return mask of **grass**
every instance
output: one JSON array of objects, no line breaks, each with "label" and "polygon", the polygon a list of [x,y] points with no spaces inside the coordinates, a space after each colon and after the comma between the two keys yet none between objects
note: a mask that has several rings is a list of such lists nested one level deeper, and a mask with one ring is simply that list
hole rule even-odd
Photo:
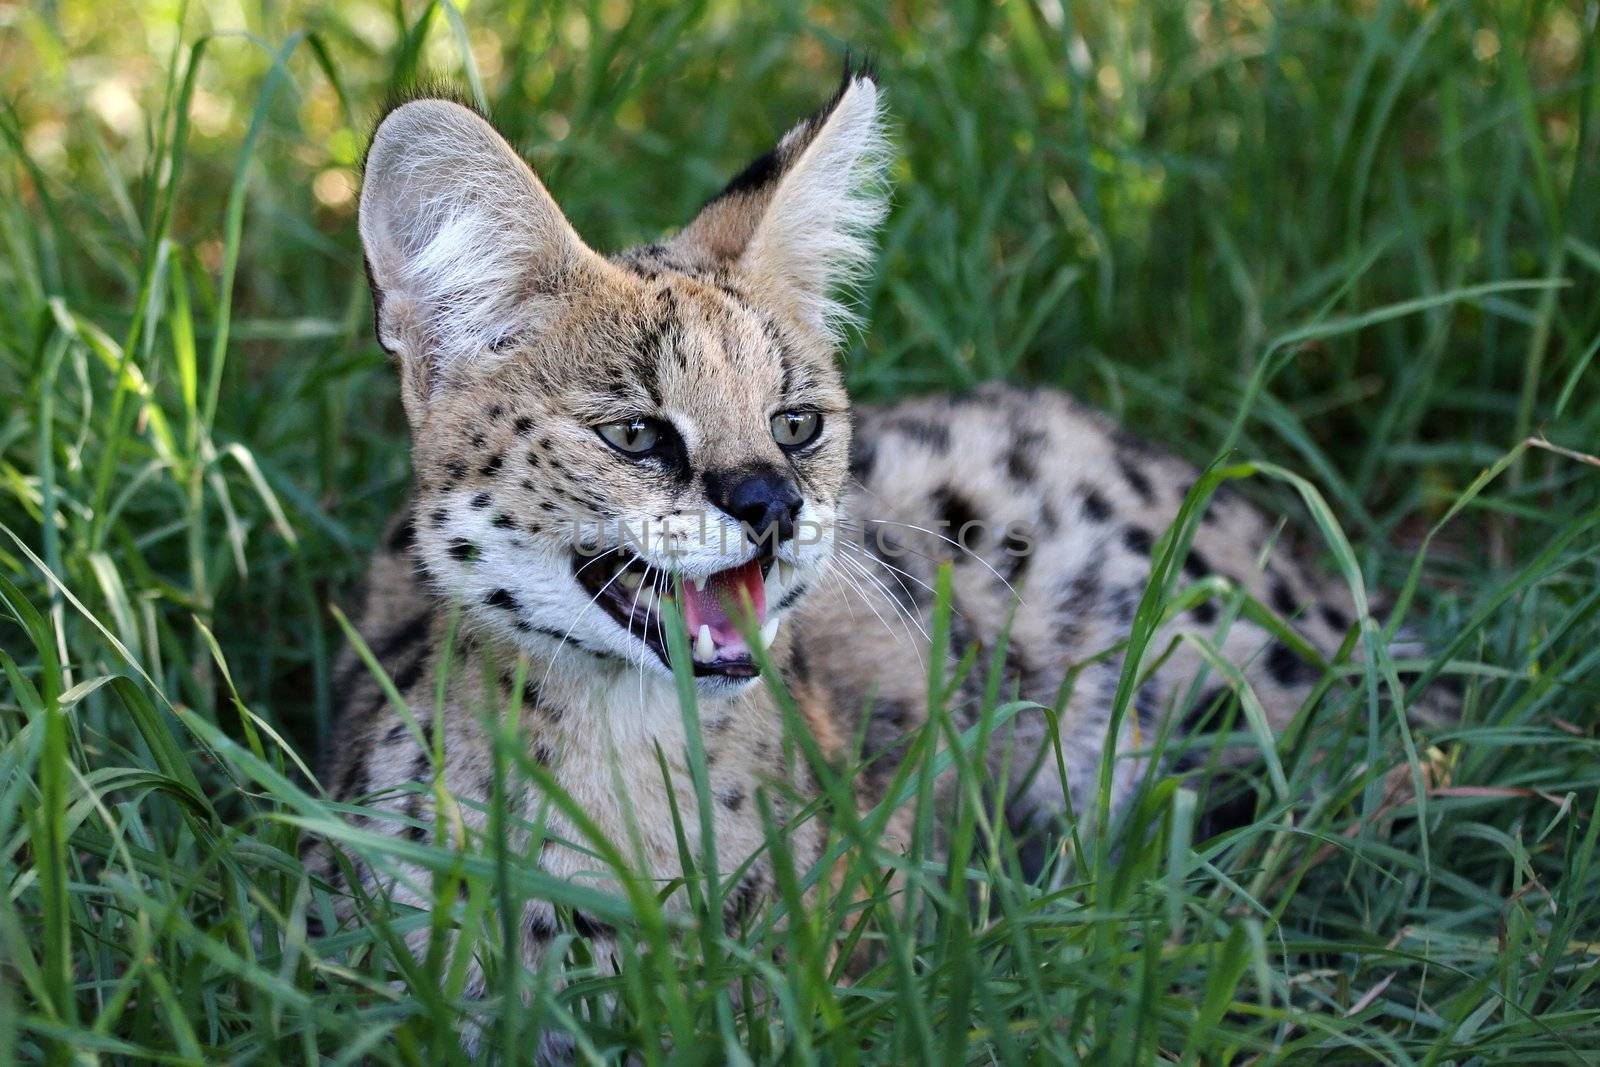
[{"label": "grass", "polygon": [[[1115,4],[1107,0],[879,5],[596,0],[573,4],[151,4],[118,11],[73,1],[0,9],[0,660],[9,684],[0,711],[0,1058],[33,1062],[461,1062],[463,1020],[506,1062],[529,1062],[536,1030],[567,1029],[582,1061],[867,1063],[1170,1062],[1584,1063],[1600,1048],[1600,471],[1600,84],[1593,8],[1552,2]],[[875,54],[898,126],[897,196],[847,374],[862,401],[1001,378],[1067,387],[1295,519],[1347,583],[1388,600],[1430,644],[1418,680],[1448,676],[1464,694],[1461,722],[1414,736],[1396,711],[1419,687],[1380,657],[1335,663],[1305,717],[1246,774],[1153,780],[1117,844],[1086,819],[1040,885],[1019,878],[1009,841],[985,832],[972,749],[941,716],[915,744],[898,795],[919,806],[941,765],[958,777],[950,862],[878,854],[874,818],[836,817],[832,838],[851,894],[804,899],[821,872],[792,866],[774,797],[764,798],[784,900],[731,934],[714,918],[723,886],[690,854],[692,915],[668,916],[637,880],[624,898],[540,880],[512,851],[498,807],[483,839],[440,831],[419,844],[362,837],[307,776],[337,707],[328,668],[344,637],[339,615],[406,480],[405,436],[390,372],[372,340],[353,222],[354,167],[378,103],[397,85],[438,73],[482,95],[593,243],[610,249],[671,227],[831,86],[846,45]],[[313,936],[307,916],[331,917],[329,895],[296,861],[300,837],[329,831],[379,865],[403,855],[435,872],[435,917],[365,899],[361,925]],[[636,930],[620,978],[595,970],[575,938],[564,984],[509,964],[516,903],[543,893]],[[398,938],[429,921],[457,927],[456,948],[413,960]],[[1246,800],[1246,826],[1210,837],[1198,815],[1225,795]],[[1157,580],[1139,608],[1133,643],[1185,593]],[[853,984],[838,981],[839,946],[860,937],[877,962]],[[472,951],[492,976],[487,1001],[460,1002]],[[506,743],[501,788],[543,773]],[[1426,792],[1388,794],[1382,776],[1399,764]],[[993,681],[988,726],[1014,711]]]}]

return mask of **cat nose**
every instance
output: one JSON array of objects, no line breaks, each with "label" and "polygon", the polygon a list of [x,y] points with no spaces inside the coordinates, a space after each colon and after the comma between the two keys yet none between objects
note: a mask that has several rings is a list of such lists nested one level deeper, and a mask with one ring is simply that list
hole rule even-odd
[{"label": "cat nose", "polygon": [[804,500],[793,479],[775,468],[761,467],[730,472],[709,472],[705,479],[708,498],[719,509],[745,525],[747,536],[758,546],[770,551],[778,544],[793,538],[797,519]]}]

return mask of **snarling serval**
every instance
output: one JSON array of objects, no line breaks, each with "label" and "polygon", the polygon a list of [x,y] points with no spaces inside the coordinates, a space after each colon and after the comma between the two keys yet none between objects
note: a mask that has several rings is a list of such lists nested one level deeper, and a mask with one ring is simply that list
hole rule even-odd
[{"label": "snarling serval", "polygon": [[[1359,620],[1351,596],[1277,536],[1280,527],[1237,494],[1210,497],[1181,567],[1180,585],[1216,576],[1288,621],[1299,641],[1199,597],[1159,626],[1128,713],[1109,737],[1124,642],[1152,570],[1152,555],[1198,473],[1059,392],[996,387],[869,408],[852,407],[837,362],[851,285],[870,267],[873,230],[885,212],[887,146],[879,86],[869,74],[850,73],[834,100],[742,171],[674,237],[607,256],[587,247],[533,172],[482,116],[452,101],[418,98],[388,112],[367,158],[359,215],[381,343],[398,365],[414,460],[413,498],[374,562],[361,631],[407,707],[405,715],[352,656],[339,682],[346,711],[325,774],[340,799],[369,797],[396,817],[368,825],[391,835],[431,836],[442,796],[463,828],[481,828],[493,780],[482,709],[521,702],[518,742],[604,834],[636,846],[641,867],[660,880],[679,874],[679,827],[698,851],[701,828],[667,627],[681,625],[695,684],[719,856],[732,871],[764,841],[757,791],[790,803],[817,786],[803,764],[785,758],[783,719],[749,643],[758,640],[796,700],[805,726],[830,759],[868,767],[853,780],[863,807],[879,800],[907,736],[926,719],[928,635],[939,568],[950,564],[952,661],[978,646],[982,664],[1004,635],[1003,695],[1060,710],[1056,733],[1042,709],[1022,709],[989,748],[994,780],[1013,784],[993,799],[1036,863],[1065,813],[1091,811],[1105,746],[1116,746],[1113,815],[1151,771],[1150,737],[1170,723],[1179,738],[1220,722],[1230,688],[1247,685],[1274,728],[1286,725],[1322,672],[1307,661],[1334,654]],[[551,836],[537,863],[559,879],[596,869],[578,825],[533,790],[516,793],[516,824],[543,823]],[[536,899],[521,918],[525,952],[533,960],[565,917]],[[747,912],[773,891],[773,871],[759,859],[728,898],[730,910]],[[1184,635],[1201,637],[1239,670],[1226,687]],[[802,862],[822,845],[819,819],[795,827],[788,843]],[[982,703],[981,683],[958,692],[952,715],[968,726]],[[579,914],[575,925],[602,942],[613,930]],[[385,888],[414,904],[428,901],[402,880]],[[1195,771],[1180,754],[1159,771]]]}]

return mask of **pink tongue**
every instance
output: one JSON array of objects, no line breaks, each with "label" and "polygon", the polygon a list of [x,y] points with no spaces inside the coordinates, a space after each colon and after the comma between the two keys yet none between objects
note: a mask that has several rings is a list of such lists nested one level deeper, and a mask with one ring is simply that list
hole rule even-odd
[{"label": "pink tongue", "polygon": [[696,590],[691,582],[685,581],[683,589],[685,621],[691,642],[695,639],[702,624],[709,626],[716,645],[743,644],[739,631],[728,611],[741,609],[747,598],[754,613],[754,623],[758,628],[765,620],[765,588],[759,560],[752,560],[746,564],[720,572],[707,579],[703,590]]}]

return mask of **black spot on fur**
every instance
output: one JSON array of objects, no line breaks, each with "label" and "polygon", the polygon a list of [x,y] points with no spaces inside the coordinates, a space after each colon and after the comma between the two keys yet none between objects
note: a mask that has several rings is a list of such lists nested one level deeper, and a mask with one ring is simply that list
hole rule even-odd
[{"label": "black spot on fur", "polygon": [[947,452],[950,446],[950,436],[948,427],[943,424],[925,420],[909,418],[902,418],[887,424],[887,428],[940,453]]},{"label": "black spot on fur", "polygon": [[1134,526],[1128,526],[1123,533],[1123,543],[1129,550],[1141,555],[1149,556],[1152,549],[1153,538],[1150,532],[1142,528]]},{"label": "black spot on fur", "polygon": [[368,790],[365,783],[366,775],[366,765],[363,759],[352,758],[341,775],[336,790],[336,797],[344,801],[364,794]]},{"label": "black spot on fur", "polygon": [[1197,549],[1191,548],[1184,562],[1184,572],[1192,579],[1204,578],[1211,573],[1211,567],[1208,559]]},{"label": "black spot on fur", "polygon": [[455,459],[448,461],[445,465],[445,469],[451,480],[458,480],[466,476],[467,470],[466,464],[461,460]]},{"label": "black spot on fur", "polygon": [[592,939],[608,937],[615,933],[615,928],[610,924],[575,908],[572,914],[574,928],[579,935]]},{"label": "black spot on fur", "polygon": [[497,420],[503,416],[505,412],[504,408],[500,403],[495,403],[487,410],[488,418],[492,420]]},{"label": "black spot on fur", "polygon": [[976,530],[963,534],[967,529],[980,521],[974,506],[968,498],[947,484],[932,493],[931,500],[937,521],[936,530],[970,551],[977,545],[967,543],[968,537],[981,544],[981,530]]},{"label": "black spot on fur", "polygon": [[510,529],[515,527],[515,522],[513,518],[506,514],[502,513],[495,516],[491,521],[491,525],[496,528],[503,529]]},{"label": "black spot on fur", "polygon": [[431,524],[436,528],[443,526],[448,521],[448,512],[444,507],[439,507],[432,510],[430,517]]},{"label": "black spot on fur", "polygon": [[422,676],[422,672],[427,669],[427,656],[412,656],[400,669],[390,673],[389,681],[394,681],[395,693],[405,696]]},{"label": "black spot on fur", "polygon": [[1218,616],[1218,609],[1215,603],[1209,599],[1197,604],[1191,609],[1191,613],[1198,622],[1204,625],[1214,624]]},{"label": "black spot on fur", "polygon": [[1044,435],[1035,429],[1017,433],[1007,452],[1004,460],[1008,475],[1013,480],[1020,483],[1031,483],[1036,480],[1038,473],[1036,454],[1044,439]]},{"label": "black spot on fur", "polygon": [[482,509],[488,506],[492,502],[493,498],[491,493],[487,491],[480,491],[472,497],[469,502],[469,506],[475,509]]},{"label": "black spot on fur", "polygon": [[803,644],[796,641],[792,646],[789,667],[790,676],[796,681],[804,682],[810,679],[810,665]]},{"label": "black spot on fur", "polygon": [[557,932],[552,918],[546,909],[546,905],[540,903],[527,909],[524,920],[523,929],[525,937],[534,942],[544,942],[550,940]]},{"label": "black spot on fur", "polygon": [[405,552],[411,548],[415,540],[415,524],[413,519],[408,515],[395,529],[387,541],[387,548],[394,552]]},{"label": "black spot on fur", "polygon": [[1153,485],[1147,476],[1132,462],[1126,457],[1119,454],[1116,458],[1115,462],[1124,479],[1146,506],[1155,504],[1155,497]]},{"label": "black spot on fur", "polygon": [[392,680],[396,690],[403,696],[407,694],[422,676],[427,664],[427,659],[425,655],[418,654],[412,657],[398,672],[394,672]]},{"label": "black spot on fur", "polygon": [[745,876],[737,887],[729,896],[724,905],[724,919],[728,927],[736,929],[743,925],[755,912],[759,906],[763,892],[764,878],[760,872],[751,872]]},{"label": "black spot on fur", "polygon": [[451,541],[448,551],[450,556],[458,562],[473,562],[479,557],[478,547],[464,538],[456,538]]},{"label": "black spot on fur", "polygon": [[1289,646],[1281,641],[1275,641],[1268,650],[1265,660],[1266,669],[1275,682],[1284,687],[1292,687],[1306,680],[1310,672],[1309,668]]},{"label": "black spot on fur", "polygon": [[1194,736],[1204,732],[1232,696],[1231,692],[1226,686],[1217,685],[1206,690],[1191,707],[1186,710],[1180,722],[1180,730],[1184,736]]},{"label": "black spot on fur", "polygon": [[746,797],[743,790],[735,787],[719,792],[717,798],[720,804],[731,812],[737,812],[741,809]]},{"label": "black spot on fur", "polygon": [[519,416],[513,423],[514,432],[520,435],[528,433],[532,428],[534,424],[533,419],[528,416]]},{"label": "black spot on fur", "polygon": [[1322,619],[1329,628],[1342,634],[1350,628],[1351,620],[1347,613],[1333,605],[1322,605],[1319,609]]},{"label": "black spot on fur", "polygon": [[1142,730],[1153,732],[1157,724],[1160,707],[1160,695],[1154,684],[1146,684],[1137,690],[1134,697],[1135,713]]},{"label": "black spot on fur", "polygon": [[906,732],[910,722],[910,708],[903,700],[881,699],[875,703],[869,714],[862,742],[862,757],[872,765],[867,769],[870,783],[881,784],[891,778],[907,745]]},{"label": "black spot on fur", "polygon": [[858,435],[851,442],[849,458],[849,468],[851,476],[863,484],[871,477],[877,457],[876,444]]},{"label": "black spot on fur", "polygon": [[1114,618],[1124,626],[1132,624],[1143,590],[1137,586],[1127,586],[1112,591],[1108,599],[1108,604]]},{"label": "black spot on fur", "polygon": [[1085,568],[1072,576],[1062,588],[1055,606],[1054,636],[1063,649],[1075,649],[1082,639],[1085,623],[1101,593],[1100,560],[1092,560]]},{"label": "black spot on fur", "polygon": [[475,448],[480,448],[486,443],[486,436],[480,431],[474,431],[469,437],[469,444]]},{"label": "black spot on fur", "polygon": [[517,613],[520,608],[520,604],[513,594],[503,588],[496,588],[484,598],[484,603],[488,606]]},{"label": "black spot on fur", "polygon": [[1103,495],[1094,487],[1082,484],[1079,489],[1083,502],[1083,515],[1089,520],[1097,523],[1106,521],[1111,513],[1111,507]]},{"label": "black spot on fur", "polygon": [[503,453],[495,452],[480,468],[479,473],[485,477],[490,477],[497,473],[501,468],[503,464]]},{"label": "black spot on fur", "polygon": [[1288,583],[1281,578],[1276,578],[1273,582],[1271,589],[1271,602],[1274,609],[1279,615],[1287,618],[1296,615],[1299,609]]},{"label": "black spot on fur", "polygon": [[1013,530],[1008,530],[1002,540],[1001,545],[1006,557],[1003,567],[1003,573],[1008,582],[1015,583],[1024,575],[1030,561],[1034,542]]}]

